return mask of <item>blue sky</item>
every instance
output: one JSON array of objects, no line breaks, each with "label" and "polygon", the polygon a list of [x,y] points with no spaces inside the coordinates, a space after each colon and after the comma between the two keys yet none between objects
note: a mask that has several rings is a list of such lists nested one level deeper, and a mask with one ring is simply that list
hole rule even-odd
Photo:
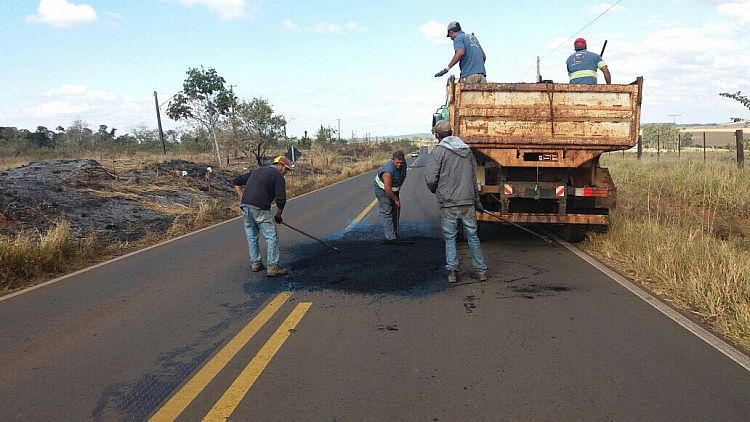
[{"label": "blue sky", "polygon": [[444,32],[450,20],[459,20],[466,31],[476,33],[487,54],[488,81],[495,82],[533,82],[535,57],[542,56],[542,76],[560,82],[567,81],[564,61],[572,51],[572,35],[606,10],[610,10],[577,35],[587,38],[591,50],[599,51],[605,39],[609,40],[605,56],[615,83],[631,83],[639,74],[645,77],[642,123],[671,121],[670,114],[680,114],[677,123],[726,122],[730,116],[750,117],[750,112],[739,104],[716,94],[725,91],[750,93],[750,0],[624,0],[617,2],[474,1],[462,4],[447,1],[239,0],[0,0],[0,49],[4,57],[0,72],[0,125],[26,128],[67,126],[78,117],[94,127],[102,123],[123,132],[140,125],[156,127],[152,91],[158,91],[162,103],[179,90],[188,67],[215,67],[241,98],[264,97],[289,120],[288,134],[300,136],[305,129],[312,133],[321,125],[336,127],[339,118],[343,135],[393,135],[428,131],[432,111],[444,101],[445,78],[432,77],[452,58],[452,47]]}]

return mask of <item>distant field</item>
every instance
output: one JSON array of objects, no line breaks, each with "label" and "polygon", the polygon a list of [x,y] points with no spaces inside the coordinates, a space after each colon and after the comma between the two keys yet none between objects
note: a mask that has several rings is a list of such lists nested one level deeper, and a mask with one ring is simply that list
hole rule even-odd
[{"label": "distant field", "polygon": [[704,133],[705,133],[707,147],[726,147],[730,145],[733,147],[735,144],[735,129],[742,129],[744,133],[744,140],[750,140],[750,128],[682,128],[681,133],[691,133],[694,146],[695,145],[702,145]]}]

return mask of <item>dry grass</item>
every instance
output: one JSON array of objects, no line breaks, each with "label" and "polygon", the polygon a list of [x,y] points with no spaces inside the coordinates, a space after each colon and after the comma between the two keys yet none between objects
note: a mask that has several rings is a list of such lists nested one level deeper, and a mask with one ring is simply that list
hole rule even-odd
[{"label": "dry grass", "polygon": [[750,172],[737,170],[734,164],[716,160],[706,163],[685,157],[680,161],[662,158],[659,162],[649,159],[639,162],[610,154],[602,163],[609,168],[618,187],[618,207],[613,211],[611,230],[607,235],[593,235],[581,247],[664,297],[677,306],[694,314],[750,351],[750,220]]},{"label": "dry grass", "polygon": [[50,230],[46,234],[27,235],[19,235],[13,238],[0,237],[0,289],[14,289],[21,286],[25,282],[68,271],[110,252],[110,247],[99,242],[95,234],[84,239],[76,239],[71,233],[70,227],[67,221],[61,220]]},{"label": "dry grass", "polygon": [[[71,232],[69,224],[65,221],[60,221],[47,233],[24,233],[14,237],[0,236],[0,294],[7,293],[124,253],[132,251],[238,216],[237,200],[235,196],[222,195],[186,206],[175,204],[162,204],[148,200],[144,195],[164,193],[170,191],[183,191],[190,188],[182,179],[165,177],[158,180],[158,185],[128,185],[105,183],[104,190],[82,189],[90,194],[111,197],[117,196],[130,199],[157,212],[176,216],[175,221],[165,234],[154,233],[136,242],[122,243],[106,243],[99,240],[95,233],[83,238],[76,238]],[[297,169],[287,175],[288,198],[294,197],[376,168],[388,159],[388,153],[374,153],[371,157],[356,160],[331,151],[311,150],[298,164]],[[104,166],[116,173],[145,168],[152,164],[175,158],[196,162],[211,162],[211,154],[173,157],[166,157],[143,154],[113,161],[100,161]],[[238,173],[242,171],[242,163],[235,163],[229,170]],[[19,160],[16,165],[28,164],[30,160]]]}]

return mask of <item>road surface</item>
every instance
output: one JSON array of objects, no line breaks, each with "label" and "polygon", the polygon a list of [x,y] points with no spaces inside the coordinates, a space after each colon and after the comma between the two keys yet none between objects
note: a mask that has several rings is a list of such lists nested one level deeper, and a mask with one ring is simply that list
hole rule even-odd
[{"label": "road surface", "polygon": [[490,275],[488,282],[477,282],[463,244],[461,285],[446,286],[436,200],[423,185],[421,156],[411,170],[403,190],[402,234],[416,242],[411,246],[383,246],[372,189],[372,172],[289,201],[284,221],[333,243],[344,252],[340,254],[281,226],[282,264],[293,270],[290,276],[272,279],[250,271],[241,220],[235,220],[96,268],[0,302],[0,420],[204,420],[338,421],[429,420],[750,420],[750,372],[563,247],[554,247],[513,228],[484,227],[481,238]]}]

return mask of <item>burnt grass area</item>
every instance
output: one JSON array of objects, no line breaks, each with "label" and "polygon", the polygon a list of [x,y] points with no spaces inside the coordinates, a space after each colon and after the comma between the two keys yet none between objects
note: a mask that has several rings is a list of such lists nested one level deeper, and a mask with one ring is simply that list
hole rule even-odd
[{"label": "burnt grass area", "polygon": [[73,236],[83,237],[95,232],[102,241],[136,241],[152,233],[165,233],[172,225],[179,212],[164,212],[171,208],[185,212],[202,201],[234,197],[230,184],[234,175],[225,175],[218,171],[208,171],[208,165],[179,160],[174,160],[148,165],[119,174],[115,174],[95,160],[86,159],[35,162],[25,166],[0,171],[0,234],[11,236],[26,232],[44,233],[62,219],[69,221]]}]

